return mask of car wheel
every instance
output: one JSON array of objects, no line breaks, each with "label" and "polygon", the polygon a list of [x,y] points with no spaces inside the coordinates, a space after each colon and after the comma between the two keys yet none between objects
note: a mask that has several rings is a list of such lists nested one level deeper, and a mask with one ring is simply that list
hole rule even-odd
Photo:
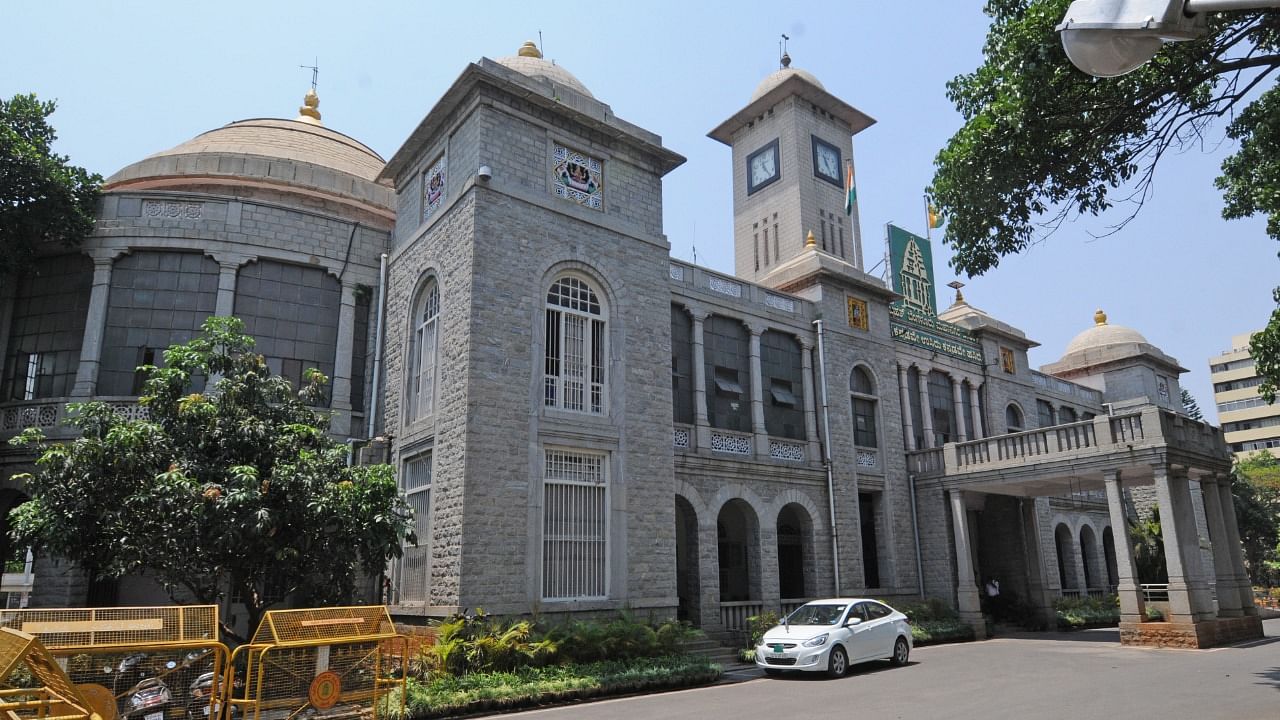
[{"label": "car wheel", "polygon": [[831,651],[829,659],[828,674],[830,677],[837,678],[844,676],[848,668],[848,663],[847,656],[842,646],[837,645]]},{"label": "car wheel", "polygon": [[782,671],[777,669],[771,668],[765,668],[764,671],[765,675],[772,677],[777,677],[781,675]]},{"label": "car wheel", "polygon": [[906,665],[908,661],[910,648],[907,640],[903,637],[899,637],[896,642],[891,660],[894,665],[901,666]]}]

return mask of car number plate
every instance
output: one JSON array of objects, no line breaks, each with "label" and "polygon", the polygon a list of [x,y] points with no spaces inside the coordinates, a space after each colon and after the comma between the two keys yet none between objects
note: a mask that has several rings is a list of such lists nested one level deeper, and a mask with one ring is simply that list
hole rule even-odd
[{"label": "car number plate", "polygon": [[210,712],[211,708],[207,706],[206,705],[203,709],[203,715],[208,716],[210,715]]},{"label": "car number plate", "polygon": [[[772,647],[772,651],[776,654],[783,654],[784,650],[784,646],[781,644],[773,644]],[[149,717],[147,720],[151,720]]]},{"label": "car number plate", "polygon": [[159,712],[149,713],[144,716],[144,720],[164,720],[164,711],[157,711]]}]

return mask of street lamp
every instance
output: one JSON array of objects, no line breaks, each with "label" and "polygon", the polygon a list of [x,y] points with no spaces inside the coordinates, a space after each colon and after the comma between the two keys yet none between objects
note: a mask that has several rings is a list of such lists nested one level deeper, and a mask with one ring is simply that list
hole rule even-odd
[{"label": "street lamp", "polygon": [[1062,43],[1068,57],[1077,68],[1096,77],[1114,77],[1133,71],[1150,60],[1165,42],[1190,40],[1202,34],[1205,28],[1204,13],[1280,7],[1280,0],[1073,0],[1062,23],[1055,27],[1060,32]]}]

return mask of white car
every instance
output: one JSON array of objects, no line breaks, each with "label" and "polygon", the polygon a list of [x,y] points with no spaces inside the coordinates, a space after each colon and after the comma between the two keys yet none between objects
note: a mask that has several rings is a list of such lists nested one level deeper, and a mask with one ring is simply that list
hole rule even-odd
[{"label": "white car", "polygon": [[833,677],[843,676],[851,664],[887,658],[895,665],[906,665],[912,648],[911,626],[905,615],[882,603],[871,599],[841,598],[812,601],[795,610],[778,625],[766,632],[755,652],[756,664],[771,676],[786,671],[826,672]]}]

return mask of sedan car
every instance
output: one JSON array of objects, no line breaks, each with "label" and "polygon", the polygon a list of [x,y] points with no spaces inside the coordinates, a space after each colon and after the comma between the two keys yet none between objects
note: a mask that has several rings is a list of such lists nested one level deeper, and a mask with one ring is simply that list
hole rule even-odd
[{"label": "sedan car", "polygon": [[833,677],[843,676],[851,664],[887,658],[896,665],[906,665],[912,646],[911,628],[907,616],[880,602],[868,599],[842,598],[818,600],[805,604],[788,615],[781,624],[767,631],[755,652],[756,664],[771,676],[786,671],[824,672]]}]

